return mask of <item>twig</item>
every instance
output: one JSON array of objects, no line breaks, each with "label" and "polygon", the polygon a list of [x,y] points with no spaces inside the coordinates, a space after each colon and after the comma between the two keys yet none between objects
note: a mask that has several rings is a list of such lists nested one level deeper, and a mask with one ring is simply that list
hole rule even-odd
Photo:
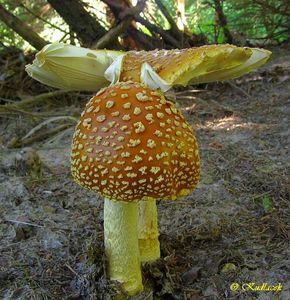
[{"label": "twig", "polygon": [[146,1],[144,0],[139,0],[137,4],[135,6],[126,8],[125,10],[121,11],[118,17],[122,20],[125,18],[130,17],[128,16],[133,17],[140,14],[144,9],[146,4]]},{"label": "twig", "polygon": [[15,101],[10,99],[5,99],[7,98],[0,97],[0,100],[6,102],[11,103],[15,103]]},{"label": "twig", "polygon": [[25,115],[29,117],[36,118],[43,118],[48,116],[40,113],[38,114],[30,112],[20,109],[26,106],[33,105],[41,102],[50,98],[65,94],[66,93],[70,91],[64,90],[60,90],[58,91],[57,91],[41,94],[27,99],[19,102],[10,103],[6,105],[0,105],[0,114],[1,116],[1,112],[5,112],[10,111],[15,112],[19,114]]},{"label": "twig", "polygon": [[47,132],[40,133],[32,137],[25,139],[16,139],[7,144],[7,148],[15,148],[23,146],[26,146],[35,142],[40,141],[63,130],[73,125],[71,124],[64,124],[57,127],[46,131]]},{"label": "twig", "polygon": [[73,270],[71,266],[66,263],[65,262],[65,266],[74,274],[79,277],[80,276],[74,269]]},{"label": "twig", "polygon": [[56,117],[52,117],[42,122],[29,131],[26,135],[22,138],[23,140],[28,138],[34,134],[45,126],[53,122],[61,120],[69,120],[74,122],[75,124],[78,120],[78,119],[71,116],[58,116]]},{"label": "twig", "polygon": [[[0,104],[0,117],[4,118],[8,118],[11,116],[17,116],[21,115],[24,117],[36,119],[44,119],[54,117],[62,117],[62,115],[46,113],[33,113],[25,110],[21,110],[13,107],[7,107],[7,109],[6,110],[6,106],[1,106]],[[6,113],[9,112],[9,115]]]},{"label": "twig", "polygon": [[193,103],[195,104],[193,104],[190,106],[185,107],[180,110],[184,111],[188,111],[191,112],[195,109],[197,104]]},{"label": "twig", "polygon": [[73,125],[71,124],[64,124],[54,128],[53,128],[43,133],[39,133],[39,134],[29,138],[21,140],[21,144],[24,146],[29,145],[27,144],[31,144],[34,142],[42,140],[63,130]]},{"label": "twig", "polygon": [[32,15],[45,23],[58,30],[67,34],[69,33],[67,32],[61,28],[52,23],[48,21],[36,14],[31,10],[21,3],[20,6],[22,7],[28,12]]},{"label": "twig", "polygon": [[0,247],[0,251],[2,251],[6,249],[20,244],[22,242],[15,242],[17,243],[12,243],[2,247]]},{"label": "twig", "polygon": [[255,200],[263,197],[263,196],[271,194],[272,191],[268,191],[257,195],[252,196],[252,199]]},{"label": "twig", "polygon": [[28,222],[19,221],[15,220],[5,220],[8,222],[19,224],[27,225],[35,227],[44,228],[44,226]]},{"label": "twig", "polygon": [[165,31],[159,27],[151,23],[147,20],[139,16],[137,16],[136,15],[135,20],[146,27],[152,32],[152,31],[158,34],[166,41],[167,41],[173,46],[177,48],[180,48],[180,43],[173,37]]},{"label": "twig", "polygon": [[132,16],[132,17],[138,14],[144,9],[146,1],[145,0],[137,1],[139,2],[135,5],[137,6],[131,6],[125,7],[116,1],[112,0],[103,0],[101,1],[108,5],[111,9],[113,8],[117,14],[117,16],[116,17],[121,20],[128,16]]},{"label": "twig", "polygon": [[[20,114],[26,116],[30,117],[31,118],[44,118],[46,117],[42,114],[39,114],[33,113],[23,110],[19,109],[13,105],[2,105],[4,106],[0,106],[0,118],[2,111],[4,114],[4,112],[11,111],[18,115]],[[5,112],[5,118],[7,116]]]},{"label": "twig", "polygon": [[[155,2],[159,8],[162,13],[169,23],[171,27],[171,30],[172,32],[175,36],[176,37],[180,39],[182,38],[182,33],[178,28],[174,20],[167,10],[167,9],[164,5],[161,0],[155,0]],[[178,49],[180,47],[179,45]]]},{"label": "twig", "polygon": [[0,18],[2,22],[3,22],[10,28],[18,34],[25,40],[34,47],[38,50],[42,49],[44,46],[48,44],[49,43],[45,40],[40,36],[39,36],[37,32],[33,30],[33,28],[23,21],[14,15],[4,7],[4,5],[3,1],[1,1],[0,8]]},{"label": "twig", "polygon": [[[24,106],[33,105],[42,101],[50,98],[59,96],[67,93],[72,91],[66,90],[58,90],[56,91],[50,92],[41,94],[36,96],[33,96],[29,98],[13,104],[13,106],[17,106],[19,108],[23,108]],[[11,105],[6,105],[9,106]]]},{"label": "twig", "polygon": [[122,21],[114,27],[110,29],[107,33],[94,44],[90,47],[93,49],[100,49],[104,48],[113,41],[130,26],[135,16],[139,15],[142,10],[143,10],[145,6],[145,2],[144,0],[140,1],[136,4],[136,6],[125,8],[127,9],[123,10],[121,9],[124,8],[114,1],[106,1],[104,0],[103,2],[110,6],[111,6],[115,8],[119,11],[118,18]]},{"label": "twig", "polygon": [[245,91],[241,88],[237,86],[237,85],[230,81],[226,81],[230,86],[236,89],[242,93],[244,95],[251,100],[253,100],[251,96]]},{"label": "twig", "polygon": [[112,28],[101,38],[96,43],[91,46],[92,49],[102,49],[109,45],[112,42],[122,33],[129,27],[133,19],[131,18],[133,17],[130,17],[123,20],[123,21],[116,26]]},{"label": "twig", "polygon": [[[177,95],[181,95],[183,94],[196,93],[207,92],[207,90],[197,89],[187,89],[189,90],[175,91],[176,96]],[[183,96],[183,98],[186,97],[188,96]]]},{"label": "twig", "polygon": [[55,91],[42,94],[35,96],[32,97],[22,101],[6,104],[8,105],[0,105],[0,115],[1,117],[1,112],[5,112],[10,111],[26,116],[33,118],[43,118],[47,117],[47,115],[39,113],[38,114],[23,110],[21,108],[39,103],[50,98],[59,96],[69,92],[68,90],[57,90],[59,91]]}]

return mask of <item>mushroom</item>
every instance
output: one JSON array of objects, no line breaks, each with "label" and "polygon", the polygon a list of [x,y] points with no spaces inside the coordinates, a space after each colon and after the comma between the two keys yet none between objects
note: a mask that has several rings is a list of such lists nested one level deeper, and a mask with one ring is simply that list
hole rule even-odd
[{"label": "mushroom", "polygon": [[43,83],[53,87],[74,90],[90,90],[94,91],[110,84],[104,76],[105,71],[118,57],[122,57],[124,53],[120,51],[106,50],[93,50],[62,43],[54,43],[45,46],[42,50],[37,53],[33,63],[26,66],[27,73],[33,78]]},{"label": "mushroom", "polygon": [[271,52],[263,49],[243,47],[239,47],[232,45],[208,45],[203,47],[181,49],[145,51],[130,51],[116,61],[105,71],[105,77],[112,82],[116,82],[116,77],[120,81],[133,80],[131,81],[144,83],[154,89],[159,88],[165,92],[173,86],[179,85],[186,86],[190,84],[204,83],[215,81],[222,81],[239,77],[262,65],[269,59]]},{"label": "mushroom", "polygon": [[[199,156],[196,139],[191,127],[173,103],[166,100],[162,92],[153,90],[139,83],[127,82],[121,82],[115,85],[103,89],[88,102],[76,127],[73,139],[71,156],[72,174],[76,182],[104,197],[104,228],[105,250],[108,261],[108,273],[111,279],[116,280],[121,283],[124,290],[130,295],[136,294],[143,289],[141,271],[141,255],[143,246],[145,252],[153,248],[155,252],[153,256],[159,255],[159,250],[156,207],[150,205],[146,207],[146,203],[152,203],[157,199],[172,200],[190,193],[195,187],[198,181],[200,172]],[[143,201],[144,205],[141,215],[146,211],[144,220],[138,220],[138,201]],[[141,250],[138,243],[138,226],[140,241]],[[147,224],[150,218],[152,224]]]},{"label": "mushroom", "polygon": [[183,49],[123,52],[110,50],[95,50],[59,43],[54,43],[46,46],[38,53],[32,64],[26,66],[26,70],[31,77],[43,83],[53,87],[77,90],[88,90],[95,91],[112,83],[130,80],[143,83],[154,89],[159,88],[165,91],[176,85],[184,85],[217,81],[223,81],[241,76],[264,64],[270,58],[271,52],[264,49],[241,47],[230,45],[209,45],[200,47]]}]

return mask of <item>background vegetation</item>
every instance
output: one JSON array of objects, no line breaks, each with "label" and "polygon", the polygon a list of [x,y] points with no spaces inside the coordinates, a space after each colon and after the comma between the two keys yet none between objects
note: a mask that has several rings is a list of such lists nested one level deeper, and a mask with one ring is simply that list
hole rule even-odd
[{"label": "background vegetation", "polygon": [[[1,38],[0,47],[3,48],[12,46],[23,49],[31,49],[31,44],[36,48],[41,48],[42,42],[34,43],[36,35],[44,43],[57,41],[97,48],[143,49],[189,47],[207,43],[221,43],[228,42],[240,45],[250,45],[281,44],[290,38],[290,15],[288,0],[156,0],[143,1],[125,0],[82,0],[65,1],[47,0],[0,0],[0,26]],[[30,31],[25,27],[29,25]],[[24,37],[22,31],[24,27]]]}]

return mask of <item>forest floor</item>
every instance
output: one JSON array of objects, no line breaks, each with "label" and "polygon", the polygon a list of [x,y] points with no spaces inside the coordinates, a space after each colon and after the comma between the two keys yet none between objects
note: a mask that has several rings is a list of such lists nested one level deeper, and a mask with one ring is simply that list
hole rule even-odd
[{"label": "forest floor", "polygon": [[[200,184],[188,197],[172,202],[159,201],[158,207],[161,250],[162,258],[155,263],[143,266],[145,291],[135,299],[182,299],[186,300],[219,299],[290,299],[290,249],[289,244],[290,226],[290,75],[289,71],[290,63],[289,46],[271,49],[274,55],[270,62],[260,69],[230,83],[210,84],[176,92],[177,100],[187,119],[195,129],[200,146],[202,173]],[[0,226],[0,299],[121,299],[116,285],[106,279],[104,266],[102,198],[82,188],[71,180],[69,156],[73,127],[70,119],[63,119],[49,123],[40,130],[52,129],[58,124],[70,124],[61,133],[31,144],[29,149],[13,148],[14,142],[29,132],[34,137],[36,130],[30,131],[42,120],[10,110],[0,120]],[[79,116],[84,104],[84,97],[73,97],[59,101],[53,101],[29,111]],[[250,288],[264,283],[270,286],[282,286],[281,291],[254,291]]]}]

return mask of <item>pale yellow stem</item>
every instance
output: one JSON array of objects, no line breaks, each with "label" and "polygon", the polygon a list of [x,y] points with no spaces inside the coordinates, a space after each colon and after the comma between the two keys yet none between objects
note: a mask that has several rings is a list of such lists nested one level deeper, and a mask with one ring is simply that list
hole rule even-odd
[{"label": "pale yellow stem", "polygon": [[135,202],[129,203],[113,201],[105,198],[104,209],[104,224],[105,246],[105,250],[108,261],[108,273],[111,279],[120,282],[124,290],[130,295],[134,295],[143,290],[140,259],[138,242],[137,221],[137,203]]},{"label": "pale yellow stem", "polygon": [[158,238],[159,234],[158,229],[156,200],[149,197],[147,201],[140,201],[138,204],[138,236],[139,244],[140,258],[141,262],[151,262],[157,260],[160,256],[160,246]]}]

